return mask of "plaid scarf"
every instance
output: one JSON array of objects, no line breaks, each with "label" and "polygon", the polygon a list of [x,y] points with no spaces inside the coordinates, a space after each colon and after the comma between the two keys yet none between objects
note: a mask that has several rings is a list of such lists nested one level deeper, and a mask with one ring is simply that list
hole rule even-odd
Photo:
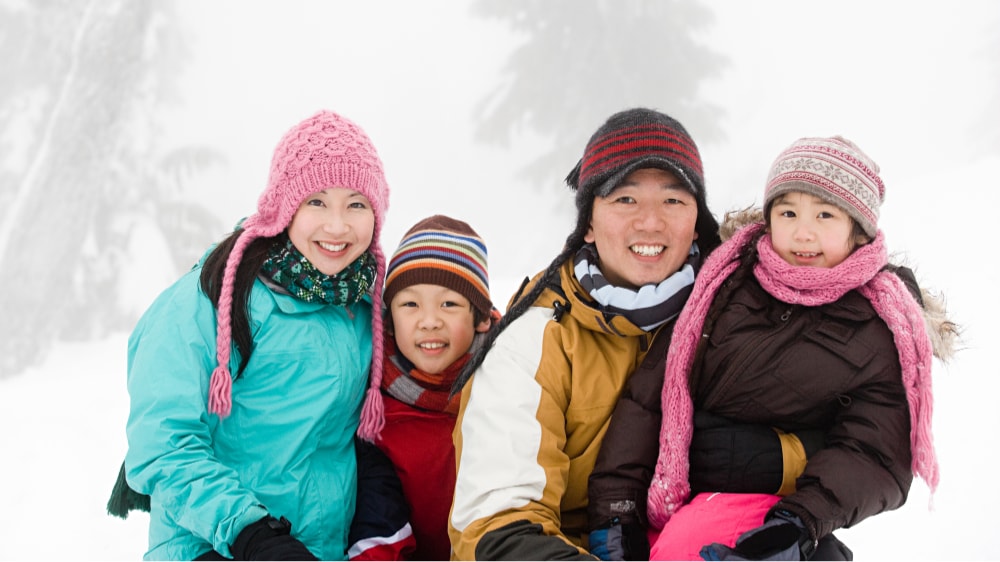
[{"label": "plaid scarf", "polygon": [[[770,236],[763,236],[756,242],[760,260],[754,267],[754,275],[768,293],[785,303],[813,306],[834,302],[850,290],[856,290],[867,299],[892,332],[898,353],[910,411],[911,429],[912,471],[927,482],[933,495],[939,481],[938,466],[931,433],[932,394],[931,381],[932,348],[920,306],[896,275],[883,269],[887,262],[883,233],[879,231],[871,243],[858,248],[843,262],[832,268],[797,267],[786,263],[773,249]],[[692,436],[693,405],[688,385],[688,376],[701,334],[706,315],[719,288],[736,269],[743,249],[765,225],[756,222],[741,229],[709,256],[696,283],[688,304],[675,325],[667,362],[661,400],[662,416],[659,457],[648,495],[647,509],[650,523],[660,529],[690,494],[688,452]]]},{"label": "plaid scarf", "polygon": [[603,311],[623,316],[645,331],[649,332],[672,319],[679,314],[691,292],[700,263],[700,253],[697,244],[692,244],[688,257],[681,269],[660,283],[644,285],[637,290],[611,285],[597,266],[598,258],[594,244],[586,244],[576,254],[574,261],[574,272],[581,285],[602,307]]},{"label": "plaid scarf", "polygon": [[427,374],[416,368],[403,354],[398,352],[393,336],[386,336],[383,347],[385,351],[384,369],[381,386],[384,392],[402,402],[423,410],[444,412],[456,417],[459,409],[460,394],[457,393],[449,399],[449,395],[452,385],[471,355],[467,353],[458,359],[439,374]]},{"label": "plaid scarf", "polygon": [[336,275],[326,275],[321,272],[302,254],[298,251],[287,235],[276,240],[269,250],[269,254],[260,271],[269,279],[302,301],[338,305],[345,305],[357,303],[368,293],[372,286],[376,275],[376,264],[375,259],[370,252],[366,252]]}]

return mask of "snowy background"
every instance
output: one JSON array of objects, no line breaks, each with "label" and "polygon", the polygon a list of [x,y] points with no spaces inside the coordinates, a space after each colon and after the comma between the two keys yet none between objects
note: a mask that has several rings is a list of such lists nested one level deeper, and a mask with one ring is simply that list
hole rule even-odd
[{"label": "snowy background", "polygon": [[[1000,462],[997,360],[987,354],[997,344],[1000,309],[986,280],[997,273],[993,247],[1000,154],[1000,4],[991,0],[943,2],[848,1],[824,2],[718,0],[702,3],[715,13],[693,36],[722,58],[698,85],[694,102],[674,106],[632,93],[629,75],[610,75],[593,89],[622,93],[601,112],[583,118],[578,137],[556,139],[529,126],[537,114],[510,130],[506,142],[484,142],[474,127],[484,111],[483,100],[509,83],[513,51],[527,40],[523,30],[501,15],[505,3],[482,0],[491,18],[458,1],[229,2],[179,2],[175,21],[190,55],[176,71],[177,92],[159,112],[162,144],[209,146],[221,158],[181,185],[180,197],[202,204],[219,225],[203,246],[223,236],[236,220],[251,213],[266,179],[272,148],[286,129],[321,108],[336,110],[362,125],[379,148],[393,192],[382,244],[388,253],[412,223],[438,211],[471,222],[489,245],[493,299],[503,306],[522,278],[544,267],[562,244],[572,222],[570,193],[560,183],[592,131],[613,111],[642,102],[678,117],[701,145],[711,208],[717,213],[759,202],[767,167],[778,152],[799,136],[841,134],[855,141],[879,163],[888,192],[880,223],[891,249],[914,268],[922,284],[945,295],[953,318],[964,328],[963,349],[949,365],[935,364],[935,430],[942,480],[931,511],[926,484],[916,480],[906,506],[838,533],[860,560],[1000,559],[994,543],[1000,494],[995,475]],[[0,378],[0,471],[0,560],[54,559],[121,560],[141,558],[146,546],[146,516],[137,513],[124,521],[106,516],[104,506],[126,448],[125,349],[128,329],[118,329],[93,340],[57,340],[22,371]],[[128,233],[111,298],[134,319],[185,267],[165,260],[171,241],[139,220]],[[694,4],[631,0],[566,3],[567,21],[590,9],[624,11]],[[523,101],[543,108],[589,92],[570,82],[565,88],[541,88]],[[522,171],[556,143],[575,155],[533,176]],[[42,256],[81,233],[56,228],[31,243]],[[15,336],[28,316],[4,314],[0,340]],[[0,294],[27,281],[9,261]],[[611,29],[602,42],[642,43],[640,36]],[[54,196],[32,211],[43,214],[73,201]],[[62,315],[56,293],[38,315]],[[0,11],[25,11],[27,2],[0,0]],[[657,55],[643,52],[650,72],[663,72]],[[591,54],[611,45],[579,43],[571,46]],[[710,120],[697,111],[700,102],[716,108]],[[3,86],[16,85],[19,76],[3,76]],[[0,167],[0,182],[16,176]],[[542,32],[559,36],[559,25]]]}]

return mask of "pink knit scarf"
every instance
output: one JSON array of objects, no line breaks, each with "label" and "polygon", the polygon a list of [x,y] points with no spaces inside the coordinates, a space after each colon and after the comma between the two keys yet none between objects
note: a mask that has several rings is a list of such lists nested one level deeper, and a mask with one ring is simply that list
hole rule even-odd
[{"label": "pink knit scarf", "polygon": [[[899,356],[910,411],[911,431],[912,471],[927,482],[933,495],[939,476],[931,429],[932,401],[931,379],[932,349],[920,306],[896,275],[882,270],[887,262],[883,233],[879,231],[874,241],[858,248],[842,263],[832,268],[795,267],[785,261],[774,251],[769,235],[761,236],[757,245],[760,260],[754,267],[755,276],[767,292],[785,303],[816,306],[836,301],[854,288],[867,299],[892,332]],[[647,511],[651,524],[659,530],[690,494],[688,479],[688,450],[692,436],[693,405],[688,385],[688,376],[708,310],[719,288],[737,267],[741,250],[764,226],[761,222],[743,228],[710,255],[700,271],[692,293],[675,326],[667,361],[661,400],[663,414],[660,437],[660,451],[655,474],[649,490]]]}]

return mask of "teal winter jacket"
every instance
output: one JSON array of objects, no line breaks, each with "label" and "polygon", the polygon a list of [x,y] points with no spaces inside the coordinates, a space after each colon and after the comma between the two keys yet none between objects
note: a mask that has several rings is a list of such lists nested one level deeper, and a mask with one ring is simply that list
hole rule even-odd
[{"label": "teal winter jacket", "polygon": [[356,495],[356,464],[353,441],[368,380],[372,351],[370,298],[349,307],[308,303],[255,281],[249,305],[254,349],[245,371],[236,377],[239,358],[234,346],[230,368],[233,375],[231,415],[223,420],[207,411],[209,379],[216,362],[216,319],[214,307],[199,286],[200,267],[196,267],[161,294],[141,318],[128,342],[128,389],[131,399],[127,431],[126,479],[132,488],[151,497],[148,559],[190,560],[211,550],[231,558],[230,546],[243,528],[268,514],[291,520],[292,532],[317,558],[345,559],[347,538]]}]

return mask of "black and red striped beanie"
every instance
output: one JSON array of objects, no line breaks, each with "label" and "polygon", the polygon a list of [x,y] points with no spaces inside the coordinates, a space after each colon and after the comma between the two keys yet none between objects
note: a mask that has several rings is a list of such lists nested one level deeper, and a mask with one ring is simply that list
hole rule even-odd
[{"label": "black and red striped beanie", "polygon": [[567,184],[576,191],[577,212],[589,214],[595,197],[605,197],[633,171],[644,168],[659,168],[673,173],[686,184],[698,202],[698,217],[696,228],[699,234],[698,241],[705,255],[719,244],[718,223],[708,208],[701,157],[697,145],[680,123],[666,114],[647,108],[633,108],[613,114],[591,137],[586,146],[583,157],[566,178]]}]

